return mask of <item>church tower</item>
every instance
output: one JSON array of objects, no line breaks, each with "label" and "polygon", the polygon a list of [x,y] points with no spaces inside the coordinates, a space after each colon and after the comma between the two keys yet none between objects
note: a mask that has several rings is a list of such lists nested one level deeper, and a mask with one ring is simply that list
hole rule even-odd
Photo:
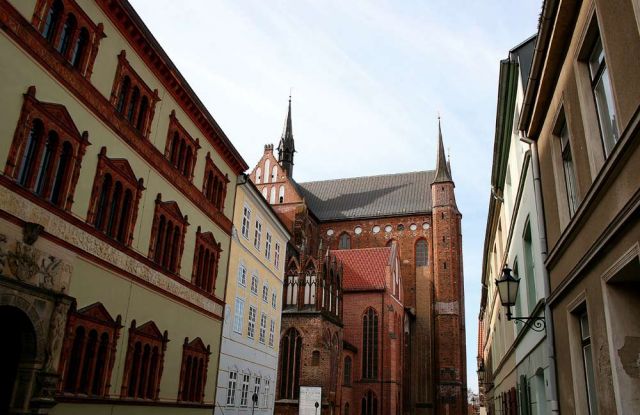
[{"label": "church tower", "polygon": [[441,126],[439,121],[437,160],[436,169],[431,187],[432,197],[433,264],[434,296],[435,374],[435,414],[466,414],[466,370],[465,357],[464,302],[461,236],[461,215],[457,208],[450,168],[445,157]]},{"label": "church tower", "polygon": [[291,96],[289,96],[288,112],[282,136],[278,146],[278,162],[286,172],[287,177],[291,178],[293,173],[293,161],[295,150],[296,152],[292,130],[291,103]]}]

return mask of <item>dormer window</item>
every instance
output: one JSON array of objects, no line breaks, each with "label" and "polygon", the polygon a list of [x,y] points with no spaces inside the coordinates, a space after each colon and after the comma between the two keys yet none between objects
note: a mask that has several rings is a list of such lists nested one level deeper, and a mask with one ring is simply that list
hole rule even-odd
[{"label": "dormer window", "polygon": [[77,4],[75,0],[42,0],[37,2],[32,21],[33,26],[41,33],[46,42],[50,44],[66,62],[78,70],[83,77],[90,79],[99,44],[104,35],[102,23],[96,25]]},{"label": "dormer window", "polygon": [[178,121],[175,115],[175,111],[172,111],[170,115],[169,130],[165,150],[165,156],[174,167],[185,177],[191,182],[193,179],[193,174],[197,157],[197,152],[200,147],[198,138],[194,140],[191,136]]},{"label": "dormer window", "polygon": [[110,100],[116,111],[126,122],[144,138],[148,138],[149,134],[149,127],[153,118],[156,104],[159,100],[157,89],[152,90],[133,69],[127,59],[124,49],[118,56],[118,63]]}]

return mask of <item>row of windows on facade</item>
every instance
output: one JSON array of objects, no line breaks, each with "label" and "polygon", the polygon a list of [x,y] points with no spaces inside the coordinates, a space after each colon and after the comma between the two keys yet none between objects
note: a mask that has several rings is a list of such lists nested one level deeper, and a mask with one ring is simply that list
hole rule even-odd
[{"label": "row of windows on facade", "polygon": [[[238,270],[238,284],[243,287],[246,287],[247,283],[247,269],[245,265],[241,263]],[[259,278],[257,274],[253,273],[251,277],[250,290],[251,294],[258,296]],[[268,304],[269,300],[269,284],[265,281],[262,288],[262,299],[264,303]],[[277,292],[273,289],[271,295],[271,304],[273,309],[277,309]]]},{"label": "row of windows on facade", "polygon": [[[359,225],[354,227],[354,233],[356,236],[362,234],[363,228]],[[379,225],[374,225],[372,228],[372,233],[376,234],[380,232],[381,228]],[[418,225],[414,223],[409,224],[409,228],[413,233],[418,229]],[[385,233],[391,233],[393,230],[393,226],[389,224],[384,227]],[[397,231],[405,231],[405,224],[399,224],[395,227]],[[427,222],[422,223],[422,229],[426,231],[430,228],[430,224]],[[333,229],[329,229],[325,232],[329,237],[333,236],[335,232]],[[341,235],[348,234],[347,232],[343,232]]]},{"label": "row of windows on facade", "polygon": [[[228,380],[226,394],[226,406],[234,406],[247,407],[251,406],[264,409],[269,408],[271,400],[270,397],[271,379],[263,379],[259,376],[253,376],[253,391],[250,395],[250,386],[251,374],[241,372],[241,383],[238,382],[238,371],[234,370],[230,370],[228,374]],[[253,398],[254,394],[258,398],[254,406]],[[239,393],[239,399],[236,398]]]},{"label": "row of windows on facade", "polygon": [[[122,326],[120,315],[114,320],[101,303],[96,303],[70,313],[61,359],[59,391],[64,394],[100,397],[110,396],[111,376],[117,352],[117,344]],[[158,399],[168,337],[168,332],[161,333],[154,322],[150,321],[138,327],[134,319],[128,332],[127,350],[124,365],[123,378],[120,396],[126,398],[153,400]],[[203,403],[210,350],[198,337],[191,341],[185,338],[182,349],[182,358],[178,394],[178,401]]]},{"label": "row of windows on facade", "polygon": [[[271,232],[267,231],[266,230],[264,250],[264,256],[267,260],[271,260],[272,252],[273,250],[273,262],[276,269],[279,269],[281,258],[281,246],[279,241],[276,241],[272,250],[273,238]],[[249,206],[245,205],[243,208],[243,214],[241,228],[241,233],[244,238],[248,240],[250,235],[251,219],[252,212]],[[262,243],[262,223],[259,219],[255,219],[253,243],[254,248],[260,252]]]},{"label": "row of windows on facade", "polygon": [[[589,50],[585,51],[585,58],[583,62],[588,68],[591,90],[598,122],[602,151],[605,159],[609,157],[619,139],[616,110],[609,71],[606,61],[605,51],[598,32]],[[557,172],[556,178],[558,187],[563,188],[566,199],[562,202],[566,206],[569,218],[574,216],[580,203],[574,158],[572,154],[570,127],[565,116],[564,108],[561,108],[553,132],[557,142],[556,146],[558,155],[562,163],[555,163],[554,168]],[[597,22],[594,21],[593,25],[597,28]]]},{"label": "row of windows on facade", "polygon": [[[266,313],[262,311],[260,318],[258,337],[258,342],[261,344],[266,344],[273,349],[276,330],[276,323],[275,319],[269,319]],[[241,335],[243,331],[243,327],[245,304],[245,300],[236,296],[234,308],[233,331]],[[247,328],[246,333],[248,338],[252,340],[256,338],[256,329],[257,307],[250,305],[247,320]],[[268,342],[267,339],[267,321],[270,320],[269,327]]]},{"label": "row of windows on facade", "polygon": [[[426,266],[428,263],[428,247],[426,239],[418,239],[415,244],[415,253],[416,266]],[[338,242],[338,249],[351,249],[351,236],[345,232],[340,235]],[[387,242],[386,246],[391,246],[396,240],[392,239]],[[443,242],[446,241],[443,237]]]},{"label": "row of windows on facade", "polygon": [[[72,127],[56,120],[55,114],[66,114],[64,107],[54,104],[41,103],[33,97],[34,92],[30,87],[30,92],[26,95],[20,122],[9,156],[5,173],[16,180],[19,185],[31,191],[39,197],[65,210],[70,210],[83,156],[88,142],[87,134],[77,135]],[[95,228],[113,240],[125,246],[130,246],[133,239],[133,231],[138,213],[139,200],[144,189],[143,180],[137,179],[127,160],[108,158],[103,146],[98,156],[98,162],[87,219]],[[156,202],[149,258],[169,272],[179,274],[185,234],[188,225],[187,217],[181,214],[176,202],[162,202],[159,194]],[[214,290],[221,247],[210,232],[201,232],[198,226],[192,278],[192,283],[210,294]]]},{"label": "row of windows on facade", "polygon": [[291,262],[285,276],[284,288],[283,308],[312,309],[328,312],[338,318],[342,317],[342,272],[337,265],[335,258],[331,259],[327,257],[319,269],[313,261],[308,262],[305,268],[301,270],[295,260]]},{"label": "row of windows on facade", "polygon": [[[280,345],[279,384],[278,395],[279,399],[299,399],[300,374],[303,350],[303,339],[299,331],[293,327],[286,331],[281,340]],[[379,341],[379,334],[378,313],[373,308],[369,308],[362,314],[362,323],[361,376],[361,380],[377,380],[379,375],[379,355],[378,351]],[[343,363],[343,384],[349,387],[352,383],[353,365],[351,356],[345,356]],[[312,351],[311,365],[319,363],[320,351]]]},{"label": "row of windows on facade", "polygon": [[[41,11],[36,10],[35,16],[39,16],[45,12],[46,16],[41,23],[35,19],[34,24],[41,29],[41,33],[50,44],[78,70],[85,65],[89,59],[87,51],[90,38],[94,38],[91,60],[95,58],[99,38],[103,35],[101,31],[102,25],[95,26],[87,17],[81,17],[84,27],[78,30],[77,16],[85,16],[74,1],[49,0],[43,3]],[[149,127],[151,123],[155,104],[159,99],[156,91],[152,91],[134,71],[126,60],[123,52],[119,57],[119,63],[111,100],[117,113],[131,125],[142,137],[148,137]],[[177,120],[174,110],[171,114],[168,136],[166,141],[165,156],[169,163],[182,175],[192,183],[198,148],[200,150],[199,139],[193,139]],[[206,198],[219,210],[223,210],[229,179],[215,165],[207,154],[206,168],[202,191]],[[75,45],[72,49],[69,45]]]}]

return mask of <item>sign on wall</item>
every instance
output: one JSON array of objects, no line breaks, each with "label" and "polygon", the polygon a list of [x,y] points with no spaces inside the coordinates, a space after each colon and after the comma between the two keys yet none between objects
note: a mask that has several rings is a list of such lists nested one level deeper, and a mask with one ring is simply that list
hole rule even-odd
[{"label": "sign on wall", "polygon": [[[299,415],[318,415],[321,413],[322,395],[322,387],[300,387],[299,402]],[[318,406],[316,408],[316,402]]]}]

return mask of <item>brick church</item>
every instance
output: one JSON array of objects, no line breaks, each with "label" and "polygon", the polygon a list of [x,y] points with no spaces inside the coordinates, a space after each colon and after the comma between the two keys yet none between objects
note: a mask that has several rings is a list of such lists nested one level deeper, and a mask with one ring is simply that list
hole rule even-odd
[{"label": "brick church", "polygon": [[435,170],[300,183],[293,176],[295,148],[290,101],[283,133],[275,155],[273,145],[265,145],[263,156],[249,176],[294,236],[287,247],[278,378],[276,394],[276,414],[298,414],[300,386],[322,387],[322,399],[318,413],[352,415],[425,414],[466,414],[466,378],[461,216],[456,204],[450,166],[446,160],[440,126]]}]

